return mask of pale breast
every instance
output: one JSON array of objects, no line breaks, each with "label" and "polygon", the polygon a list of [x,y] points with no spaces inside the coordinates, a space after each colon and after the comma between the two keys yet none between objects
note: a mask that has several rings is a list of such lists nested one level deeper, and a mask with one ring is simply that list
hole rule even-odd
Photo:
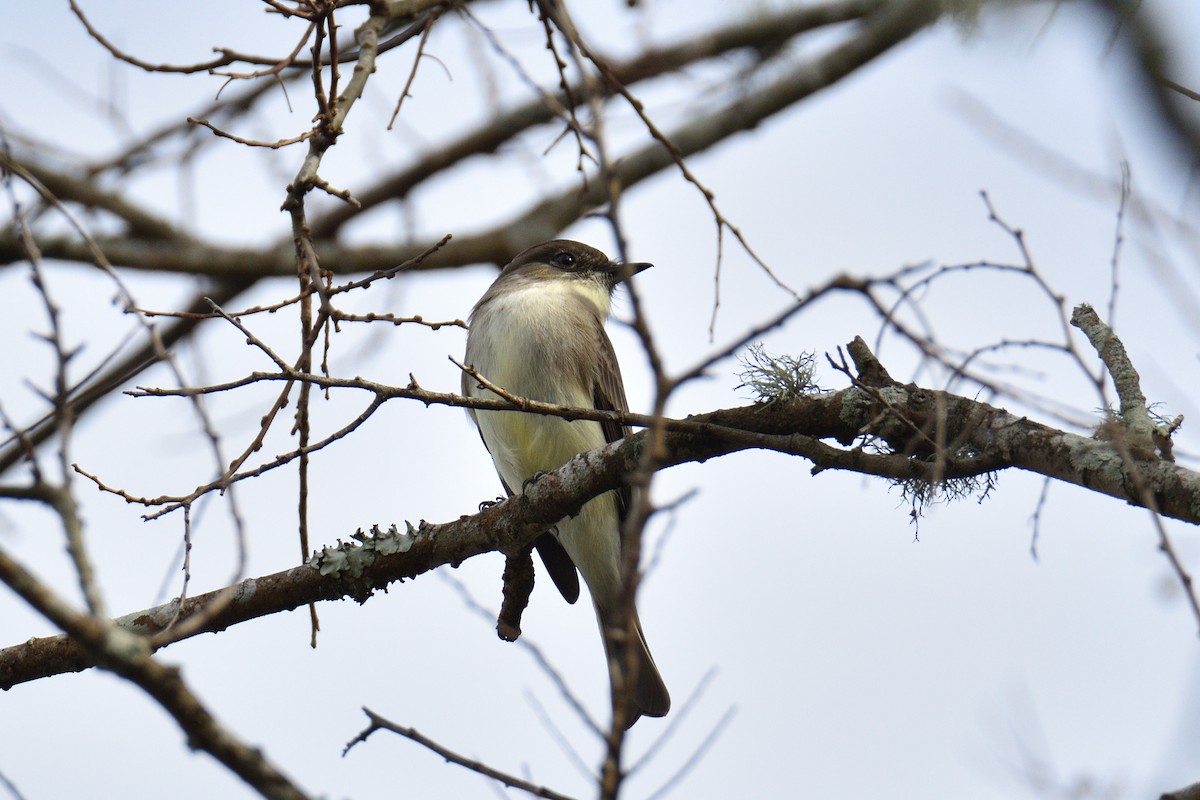
[{"label": "pale breast", "polygon": [[[596,357],[598,320],[593,298],[581,297],[577,287],[565,283],[525,287],[493,297],[476,311],[465,357],[488,381],[524,398],[560,405],[593,408],[593,367]],[[501,475],[515,492],[530,475],[559,467],[576,454],[605,444],[600,424],[592,421],[567,421],[560,418],[517,412],[478,411],[475,418]],[[493,396],[471,384],[468,391],[475,396]]]}]

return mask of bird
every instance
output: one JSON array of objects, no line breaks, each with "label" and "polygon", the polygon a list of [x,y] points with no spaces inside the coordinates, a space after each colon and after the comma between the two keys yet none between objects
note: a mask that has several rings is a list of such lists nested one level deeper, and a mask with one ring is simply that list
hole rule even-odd
[{"label": "bird", "polygon": [[[618,264],[597,249],[577,241],[553,240],[523,250],[507,264],[471,311],[464,363],[492,385],[522,398],[565,406],[627,412],[628,404],[616,355],[604,327],[616,285],[653,265],[645,262]],[[625,600],[621,572],[621,528],[633,500],[629,486],[592,498],[575,516],[561,520],[534,542],[550,577],[569,604],[579,599],[578,571],[589,589],[608,660],[621,672],[631,663],[636,671],[627,729],[642,716],[664,717],[670,709],[670,695],[647,646],[635,607],[629,627],[616,624]],[[616,421],[567,420],[560,417],[511,411],[468,409],[509,496],[523,492],[528,482],[563,465],[575,455],[623,438],[630,430]],[[464,396],[476,398],[498,397],[465,370],[461,386]]]}]

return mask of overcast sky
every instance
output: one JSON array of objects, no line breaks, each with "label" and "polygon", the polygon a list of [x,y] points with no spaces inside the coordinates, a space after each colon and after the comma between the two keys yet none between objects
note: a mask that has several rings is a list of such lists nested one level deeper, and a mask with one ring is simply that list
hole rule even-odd
[{"label": "overcast sky", "polygon": [[[665,471],[654,483],[659,503],[697,494],[647,531],[661,558],[637,598],[646,635],[675,702],[671,717],[637,724],[629,752],[643,753],[686,707],[687,720],[628,784],[628,797],[646,797],[677,771],[730,708],[734,717],[672,797],[1147,797],[1200,779],[1200,669],[1196,627],[1145,512],[1067,485],[1051,485],[1041,513],[1036,561],[1029,552],[1042,480],[1004,473],[989,498],[933,507],[915,528],[902,495],[879,480],[828,472],[812,477],[807,462],[775,454],[747,453]],[[915,263],[1020,262],[1014,241],[988,219],[982,189],[1008,224],[1022,229],[1039,270],[1068,304],[1109,305],[1121,161],[1129,162],[1135,198],[1151,215],[1126,215],[1115,325],[1161,412],[1196,420],[1198,245],[1193,175],[1159,129],[1103,19],[1082,8],[1037,4],[1018,13],[987,14],[971,32],[944,22],[831,89],[690,161],[721,207],[783,281],[801,291],[839,273],[876,276]],[[540,717],[544,711],[591,769],[603,753],[522,647],[506,644],[460,598],[457,581],[491,611],[498,607],[502,558],[491,555],[390,589],[360,607],[350,601],[322,605],[320,648],[309,649],[307,613],[276,615],[164,650],[223,723],[260,747],[313,797],[495,798],[496,788],[407,741],[380,733],[342,758],[342,748],[365,724],[362,705],[464,753],[572,795],[595,793]],[[0,771],[29,799],[77,796],[208,798],[249,796],[248,788],[205,755],[194,755],[158,706],[110,675],[95,670],[26,684],[0,696]],[[0,31],[0,121],[10,135],[30,135],[97,158],[213,99],[218,78],[145,75],[113,63],[61,3],[26,4]],[[393,401],[356,436],[314,458],[313,544],[331,543],[371,524],[454,520],[501,491],[490,462],[462,411]],[[717,235],[698,192],[669,171],[629,190],[623,210],[632,258],[657,264],[637,282],[668,369],[681,372],[790,301],[727,239],[715,336],[709,340]],[[357,188],[383,169],[413,160],[482,113],[482,46],[451,19],[436,28],[423,65],[394,132],[384,124],[411,66],[411,47],[388,55],[321,172],[334,185]],[[406,210],[382,209],[347,232],[361,242],[473,233],[511,217],[543,189],[572,181],[573,157],[547,128],[416,193]],[[146,207],[224,243],[255,244],[288,236],[288,218],[277,210],[303,151],[263,153],[222,141],[194,161],[183,182],[164,168],[130,187]],[[73,461],[138,496],[183,492],[210,477],[212,462],[183,401],[115,397],[79,428]],[[150,61],[198,62],[215,46],[283,54],[295,33],[244,2],[84,4],[114,42]],[[80,485],[89,539],[110,608],[121,614],[167,600],[179,591],[180,519],[141,523],[138,509]],[[1060,336],[1057,308],[1028,279],[972,271],[937,284],[920,298],[940,342],[966,350],[995,340]],[[350,327],[334,340],[333,373],[456,391],[463,331]],[[568,606],[542,581],[523,625],[597,719],[607,718],[607,675],[590,607]],[[2,267],[0,400],[9,416],[28,421],[42,409],[26,381],[50,384],[51,354],[27,333],[46,328],[25,264]],[[610,52],[630,54],[643,37],[668,43],[721,22],[729,4],[647,0],[637,12],[611,0],[572,4],[588,35]],[[133,328],[110,303],[112,284],[91,270],[51,265],[52,288],[64,309],[68,339],[86,344],[80,374]],[[295,564],[295,472],[279,471],[246,486],[240,497],[250,530],[248,577]],[[381,284],[349,301],[357,308],[463,319],[495,274],[484,266]],[[880,322],[849,295],[824,301],[766,339],[770,351],[829,353],[859,334],[873,342]],[[0,544],[65,593],[75,592],[56,522],[39,508],[0,506]],[[1083,427],[1100,401],[1065,357],[1011,352],[1003,379],[1053,400]],[[212,323],[183,360],[197,381],[220,381],[270,366],[234,330]],[[220,502],[204,507],[193,557],[194,593],[227,584],[235,569],[228,512]],[[1169,20],[1182,84],[1200,88],[1200,12],[1191,0],[1145,0],[1142,6]],[[671,398],[675,417],[749,402],[729,359]],[[544,58],[538,25],[518,2],[476,9],[532,65]],[[650,113],[670,123],[696,110],[714,72],[650,88]],[[270,400],[248,392],[214,400],[212,412],[236,445],[250,440]],[[239,132],[268,140],[303,131],[313,110],[296,87],[291,115],[280,97]],[[631,331],[611,323],[633,409],[649,410],[651,373]],[[5,589],[0,589],[0,647],[53,631]],[[141,306],[171,308],[195,288],[179,278],[128,274]],[[359,413],[365,399],[349,395],[316,405],[317,424],[328,431]],[[1191,527],[1165,523],[1187,567],[1200,573],[1200,543]],[[915,353],[892,339],[879,352],[894,377],[914,378]],[[283,316],[255,320],[255,332],[289,352],[295,322]],[[613,252],[611,231],[593,219],[563,233]],[[609,122],[619,142],[640,135],[634,116],[617,105]],[[266,282],[236,305],[280,300],[295,288]],[[1180,432],[1176,449],[1193,469],[1199,446],[1191,423]],[[500,100],[525,100],[530,90],[500,70]],[[716,674],[692,707],[685,701],[710,670]],[[845,386],[820,358],[823,387]],[[1061,426],[1043,411],[1012,405],[1017,412]],[[168,384],[164,370],[137,382]],[[294,446],[278,435],[266,453]]]}]

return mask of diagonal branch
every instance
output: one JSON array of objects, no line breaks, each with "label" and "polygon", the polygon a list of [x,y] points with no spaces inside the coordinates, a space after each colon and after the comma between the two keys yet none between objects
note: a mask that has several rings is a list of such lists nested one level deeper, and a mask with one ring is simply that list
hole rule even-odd
[{"label": "diagonal branch", "polygon": [[[722,410],[666,423],[662,457],[654,462],[658,469],[756,448],[801,456],[814,463],[814,472],[835,468],[899,480],[943,481],[1011,467],[1051,477],[1142,507],[1153,496],[1163,515],[1200,525],[1200,474],[1167,461],[1137,462],[1137,482],[1130,476],[1128,463],[1110,442],[1061,431],[968,398],[918,387],[894,385],[869,392],[855,386],[841,391]],[[529,487],[527,493],[451,522],[355,536],[356,543],[325,548],[306,564],[274,574],[246,580],[230,588],[131,614],[116,620],[120,626],[166,645],[174,641],[167,625],[202,613],[220,597],[225,607],[207,618],[205,626],[188,633],[219,631],[237,623],[313,603],[348,596],[362,602],[390,583],[492,551],[511,552],[530,543],[556,521],[577,511],[589,499],[623,484],[639,464],[646,437],[644,432],[580,455]],[[0,689],[94,664],[87,651],[65,637],[48,637],[0,650]],[[905,455],[915,428],[921,431],[945,430],[944,438],[971,454],[947,453],[930,458]],[[406,390],[407,394],[423,403],[511,409],[505,402]],[[887,444],[891,452],[871,452],[851,445],[865,435]],[[526,401],[521,408],[531,413],[562,414],[561,408]],[[572,416],[592,418],[603,412],[577,410]],[[304,376],[318,386],[328,378]],[[630,414],[621,421],[646,423]]]},{"label": "diagonal branch", "polygon": [[[620,159],[613,176],[626,189],[744,130],[752,129],[768,118],[842,79],[931,24],[937,17],[929,0],[908,0],[895,10],[869,16],[850,39],[748,94],[712,108],[664,135],[676,149],[673,153],[656,140]],[[202,242],[187,248],[155,242],[101,239],[106,255],[114,265],[157,271],[202,274],[226,279],[293,275],[295,269],[288,241],[257,248],[230,248]],[[549,239],[606,199],[605,188],[596,183],[581,193],[574,185],[486,232],[457,239],[455,244],[423,263],[420,269],[441,269],[480,263],[504,263],[522,248]],[[422,159],[422,164],[365,193],[355,193],[364,208],[405,195],[414,185],[470,156],[490,152],[517,133],[552,117],[538,102],[520,108],[451,147]],[[321,266],[343,274],[383,269],[413,257],[429,244],[348,247],[328,240],[354,214],[344,208],[312,224]],[[861,1],[836,5],[842,12],[823,11],[791,20],[796,29],[826,24],[889,5]],[[40,241],[45,257],[79,261],[88,257],[75,239],[59,237]],[[644,56],[625,68],[613,67],[614,76],[624,80],[637,79],[640,70],[650,75],[653,62]],[[713,37],[721,47],[750,46],[749,31]],[[22,258],[9,237],[0,235],[0,265]],[[676,59],[696,55],[694,45],[675,54]]]},{"label": "diagonal branch", "polygon": [[207,751],[265,797],[281,800],[303,800],[306,796],[256,748],[242,742],[219,723],[185,684],[178,669],[164,665],[152,658],[144,641],[124,627],[75,611],[0,548],[0,580],[69,635],[71,644],[77,653],[130,681],[145,691],[173,717],[187,736],[191,747]]},{"label": "diagonal branch", "polygon": [[509,773],[502,772],[476,759],[466,757],[440,744],[410,727],[398,725],[365,707],[362,709],[370,721],[370,725],[346,745],[343,755],[360,742],[365,742],[375,731],[386,730],[400,735],[436,753],[448,762],[456,764],[498,782],[504,786],[521,790],[533,796],[550,800],[572,800],[572,798]]}]

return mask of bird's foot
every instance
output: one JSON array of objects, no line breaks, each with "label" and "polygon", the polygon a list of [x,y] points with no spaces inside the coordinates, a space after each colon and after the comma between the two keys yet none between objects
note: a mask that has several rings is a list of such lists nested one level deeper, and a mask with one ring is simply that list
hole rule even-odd
[{"label": "bird's foot", "polygon": [[540,471],[533,474],[522,483],[522,493],[525,493],[529,487],[537,482],[550,473],[550,471]]},{"label": "bird's foot", "polygon": [[481,511],[503,502],[506,498],[498,496],[495,500],[489,500],[481,501],[478,506],[478,510]]}]

